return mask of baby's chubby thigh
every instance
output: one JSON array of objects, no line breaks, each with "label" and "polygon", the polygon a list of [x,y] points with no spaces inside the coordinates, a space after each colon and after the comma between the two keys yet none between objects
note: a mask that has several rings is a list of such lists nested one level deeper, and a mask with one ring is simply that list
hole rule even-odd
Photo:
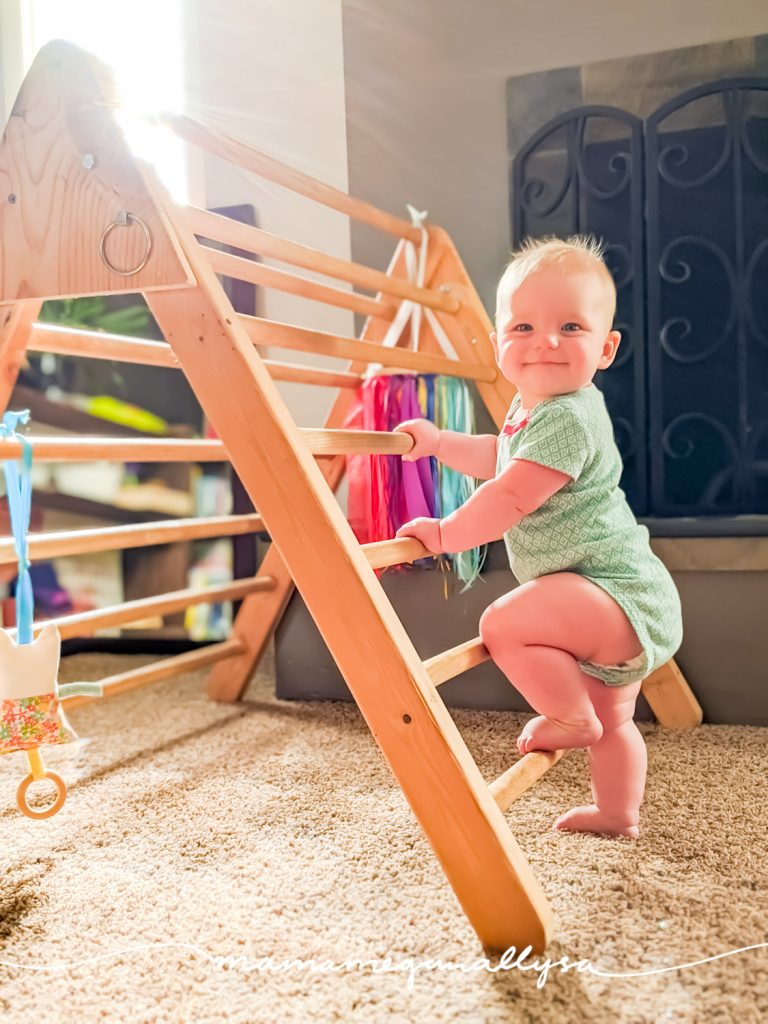
[{"label": "baby's chubby thigh", "polygon": [[504,645],[539,645],[557,648],[568,652],[578,661],[590,661],[602,664],[618,664],[642,653],[642,648],[635,631],[626,614],[613,597],[596,584],[577,573],[557,572],[533,579],[495,601],[486,610],[480,620],[480,635],[489,650],[499,641]]}]

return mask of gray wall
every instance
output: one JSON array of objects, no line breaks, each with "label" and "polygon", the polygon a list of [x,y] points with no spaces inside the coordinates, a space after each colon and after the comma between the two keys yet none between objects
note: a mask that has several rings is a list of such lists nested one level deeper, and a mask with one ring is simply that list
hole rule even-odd
[{"label": "gray wall", "polygon": [[[718,0],[645,0],[640,5],[602,0],[541,0],[535,5],[523,0],[386,0],[342,0],[350,192],[387,209],[405,215],[405,202],[430,211],[430,219],[448,229],[487,308],[491,309],[495,283],[510,251],[506,82],[508,78],[723,40],[733,40],[768,33],[768,4],[763,0],[737,0],[727,5]],[[352,258],[378,266],[385,265],[392,250],[391,239],[353,225]],[[732,48],[733,67],[743,67],[745,49],[737,45]]]}]

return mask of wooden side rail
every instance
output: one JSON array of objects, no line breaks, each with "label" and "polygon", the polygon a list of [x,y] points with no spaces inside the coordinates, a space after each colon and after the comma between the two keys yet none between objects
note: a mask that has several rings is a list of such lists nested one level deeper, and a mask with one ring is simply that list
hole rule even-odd
[{"label": "wooden side rail", "polygon": [[[181,368],[173,351],[168,343],[121,336],[99,332],[66,328],[36,322],[33,326],[27,350],[34,352],[42,352],[79,357],[115,360],[134,364],[166,367],[177,370]],[[362,381],[362,375],[263,359],[262,361],[273,379],[289,382],[343,388],[357,388]]]},{"label": "wooden side rail", "polygon": [[421,241],[421,231],[403,219],[387,213],[364,201],[352,197],[219,132],[213,130],[188,116],[167,113],[161,116],[160,120],[179,136],[212,154],[288,189],[397,237],[407,239],[417,244]]},{"label": "wooden side rail", "polygon": [[[245,644],[238,639],[234,638],[199,649],[191,651],[105,678],[99,681],[103,688],[103,696],[108,697],[186,672],[191,672],[224,659],[236,657],[244,652]],[[62,700],[68,710],[78,705],[98,698],[83,696],[75,696]]]},{"label": "wooden side rail", "polygon": [[[168,440],[164,439],[138,440],[131,438],[95,438],[41,437],[29,436],[34,459],[41,462],[80,462],[106,460],[133,462],[173,462],[186,461],[205,462],[228,461],[228,456],[221,441],[213,440]],[[376,454],[404,454],[414,446],[411,435],[396,432],[301,428],[300,432],[313,455]],[[0,461],[21,458],[22,442],[0,438]]]},{"label": "wooden side rail", "polygon": [[401,348],[388,348],[379,344],[336,335],[240,314],[238,318],[245,328],[250,338],[256,345],[308,351],[358,362],[390,365],[426,373],[435,373],[461,378],[489,382],[496,381],[498,373],[495,367],[478,362],[473,363]]},{"label": "wooden side rail", "polygon": [[[216,537],[229,537],[262,531],[266,527],[258,514],[245,514],[189,519],[167,520],[155,523],[142,523],[103,528],[28,534],[28,556],[32,561],[86,553],[118,550]],[[0,564],[16,563],[17,559],[13,537],[0,537]]]},{"label": "wooden side rail", "polygon": [[[101,629],[138,621],[149,616],[161,616],[184,610],[193,605],[240,599],[257,591],[272,591],[276,584],[274,578],[269,576],[256,576],[245,579],[201,588],[188,588],[148,598],[144,598],[100,609],[96,609],[33,623],[35,631],[50,623],[58,627],[62,639],[89,636]],[[16,627],[5,630],[15,638]]]},{"label": "wooden side rail", "polygon": [[[224,216],[191,206],[180,209],[195,235],[284,262],[350,283],[356,287],[394,297],[413,301],[436,311],[454,314],[460,309],[460,300],[448,290],[440,291],[418,286],[402,278],[392,276],[370,267],[338,258]],[[211,250],[203,244],[202,249],[208,254]]]},{"label": "wooden side rail", "polygon": [[319,283],[304,277],[215,249],[205,247],[214,272],[233,278],[296,295],[337,307],[390,321],[394,318],[397,308],[395,304]]},{"label": "wooden side rail", "polygon": [[551,768],[559,761],[563,754],[563,749],[550,752],[540,751],[529,752],[523,756],[505,772],[489,785],[491,794],[502,811],[506,811],[511,805],[515,801]]}]

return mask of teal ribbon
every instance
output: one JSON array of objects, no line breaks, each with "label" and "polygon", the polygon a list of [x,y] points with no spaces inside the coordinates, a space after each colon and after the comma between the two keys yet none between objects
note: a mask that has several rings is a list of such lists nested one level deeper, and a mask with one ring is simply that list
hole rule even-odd
[{"label": "teal ribbon", "polygon": [[17,643],[26,644],[33,642],[32,625],[34,610],[34,598],[29,570],[30,564],[27,553],[27,535],[29,528],[31,508],[31,486],[32,446],[25,436],[16,433],[18,423],[26,424],[29,420],[29,409],[19,412],[5,412],[0,427],[0,437],[20,441],[22,445],[21,469],[16,461],[5,461],[3,465],[7,488],[9,511],[15,549],[18,559],[18,576],[16,590],[16,609]]},{"label": "teal ribbon", "polygon": [[[466,381],[458,378],[440,376],[435,379],[435,423],[441,429],[471,434],[475,433],[474,405]],[[476,480],[440,463],[439,470],[439,490],[442,519],[458,508],[470,498],[477,486]],[[487,545],[447,556],[453,570],[465,585],[461,592],[466,591],[478,579],[487,551]]]}]

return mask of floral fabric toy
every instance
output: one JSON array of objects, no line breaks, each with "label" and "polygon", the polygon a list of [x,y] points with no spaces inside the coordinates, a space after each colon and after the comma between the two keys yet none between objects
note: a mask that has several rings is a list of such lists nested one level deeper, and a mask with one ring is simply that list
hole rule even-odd
[{"label": "floral fabric toy", "polygon": [[[25,438],[15,433],[16,424],[28,422],[29,412],[7,412],[0,427],[0,437],[22,441],[23,452],[21,471],[15,462],[4,462],[10,518],[19,565],[16,594],[17,641],[0,628],[0,754],[25,750],[31,770],[17,789],[17,805],[26,816],[37,819],[50,817],[60,809],[66,797],[66,785],[58,774],[45,770],[39,748],[43,745],[67,743],[78,739],[60,706],[61,699],[74,695],[102,696],[100,684],[84,683],[59,684],[57,680],[61,643],[59,631],[53,623],[45,624],[35,640],[31,635],[34,604],[27,554],[27,533],[30,515],[32,446]],[[46,778],[55,783],[57,795],[53,804],[41,809],[30,806],[27,800],[27,791],[32,782]]]}]

